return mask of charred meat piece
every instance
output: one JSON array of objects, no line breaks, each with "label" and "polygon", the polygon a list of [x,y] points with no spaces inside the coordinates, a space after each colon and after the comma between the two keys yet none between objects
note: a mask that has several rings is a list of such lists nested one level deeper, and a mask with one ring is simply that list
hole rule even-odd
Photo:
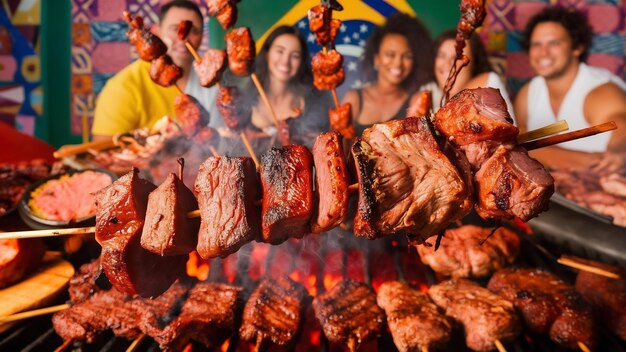
[{"label": "charred meat piece", "polygon": [[318,208],[312,220],[312,233],[319,233],[327,231],[337,226],[345,220],[347,212],[349,195],[348,190],[349,177],[347,171],[347,166],[343,150],[341,135],[337,132],[327,132],[319,135],[315,142],[312,152],[315,165],[316,187],[315,195],[317,200]]},{"label": "charred meat piece", "polygon": [[143,248],[153,253],[164,256],[187,254],[194,250],[196,246],[198,230],[200,225],[200,218],[188,218],[187,213],[194,210],[198,209],[198,204],[193,193],[176,174],[170,173],[164,182],[156,189],[150,193],[147,207],[145,223],[143,229],[140,243]]},{"label": "charred meat piece", "polygon": [[191,137],[195,135],[201,127],[208,125],[210,118],[208,111],[192,96],[187,94],[177,95],[174,102],[174,109],[178,124],[186,136]]},{"label": "charred meat piece", "polygon": [[132,171],[116,180],[113,184],[99,191],[96,195],[96,239],[102,247],[101,259],[103,268],[108,279],[117,290],[124,293],[146,297],[156,296],[164,292],[176,279],[184,274],[187,256],[179,256],[161,257],[142,248],[140,242],[146,212],[149,193],[157,187],[153,184],[140,178],[136,168]]},{"label": "charred meat piece", "polygon": [[343,138],[348,139],[354,139],[355,137],[354,124],[353,126],[352,120],[351,103],[345,103],[336,108],[330,107],[329,110],[329,120],[331,129],[339,132]]},{"label": "charred meat piece", "polygon": [[432,246],[418,246],[417,250],[423,263],[429,266],[437,273],[455,278],[476,278],[485,277],[515,261],[520,249],[520,239],[515,233],[503,227],[495,229],[478,227],[473,225],[467,225],[454,229],[447,230],[437,250]]},{"label": "charred meat piece", "polygon": [[507,110],[507,106],[498,89],[492,88],[464,89],[449,100],[450,101],[437,111],[434,121],[435,127],[452,143],[457,146],[483,141],[492,141],[507,142],[513,139],[519,134],[519,130],[514,124]]},{"label": "charred meat piece", "polygon": [[[580,271],[577,277],[575,287],[577,291],[595,307],[598,308],[605,324],[611,331],[621,339],[626,341],[626,279],[626,270],[618,268],[602,263],[584,260],[588,264],[601,269],[618,274],[621,278],[617,279],[609,278],[585,271]],[[582,259],[577,259],[577,261],[582,261]]]},{"label": "charred meat piece", "polygon": [[537,161],[529,157],[526,151],[520,147],[510,150],[501,145],[496,151],[481,167],[475,175],[475,185],[477,189],[477,202],[475,207],[478,214],[485,219],[509,219],[517,217],[526,222],[548,208],[550,198],[554,192],[554,181],[546,169]]},{"label": "charred meat piece", "polygon": [[457,27],[456,43],[455,47],[458,58],[463,55],[463,49],[465,45],[465,41],[469,40],[475,29],[481,25],[486,15],[484,0],[462,0],[459,6],[461,14]]},{"label": "charred meat piece", "polygon": [[412,288],[406,283],[398,281],[389,281],[382,284],[378,290],[377,299],[378,305],[385,311],[387,322],[395,344],[400,352],[435,350],[444,349],[450,339],[452,328],[452,321],[440,312],[435,304],[429,299],[428,295]]},{"label": "charred meat piece", "polygon": [[462,279],[460,280],[451,280],[432,286],[428,293],[432,300],[440,307],[445,310],[445,314],[451,317],[464,327],[466,346],[475,351],[486,351],[495,350],[495,340],[505,343],[515,340],[521,332],[521,324],[512,303],[471,281]]},{"label": "charred meat piece", "polygon": [[317,52],[314,56],[311,62],[311,67],[314,74],[325,75],[329,75],[337,73],[343,66],[343,56],[337,51],[334,48],[325,52],[321,51]]},{"label": "charred meat piece", "polygon": [[345,79],[345,72],[342,66],[336,73],[328,75],[314,75],[314,80],[313,82],[315,87],[319,90],[331,90],[342,84]]},{"label": "charred meat piece", "polygon": [[104,281],[109,287],[105,288],[110,288],[108,281],[102,279],[104,275],[99,257],[91,262],[81,266],[78,271],[72,277],[69,282],[69,287],[68,289],[71,303],[76,304],[84,301],[88,299],[96,292],[101,291],[104,287],[100,287],[99,282]]},{"label": "charred meat piece", "polygon": [[250,123],[251,115],[249,114],[244,114],[242,107],[243,106],[242,102],[243,98],[239,90],[235,87],[221,86],[219,89],[216,100],[217,108],[221,115],[227,127],[235,131],[246,127]]},{"label": "charred meat piece", "polygon": [[200,167],[195,185],[201,216],[201,224],[198,236],[197,252],[205,259],[220,256],[224,257],[237,251],[240,247],[249,242],[260,237],[260,214],[255,202],[261,198],[261,189],[255,166],[251,158],[247,157],[230,158],[226,157],[209,157]]},{"label": "charred meat piece", "polygon": [[240,337],[244,340],[255,343],[259,346],[265,345],[269,342],[279,346],[287,346],[293,344],[303,318],[303,310],[306,291],[302,285],[285,276],[276,276],[263,279],[255,290],[250,296],[244,308],[240,331]]},{"label": "charred meat piece", "polygon": [[552,341],[567,348],[577,349],[577,342],[581,342],[593,350],[597,342],[596,321],[591,307],[578,292],[576,292],[573,286],[567,284],[551,273],[541,269],[507,269],[496,272],[489,281],[488,288],[513,303],[521,315],[527,327],[533,332],[548,335]]},{"label": "charred meat piece", "polygon": [[0,240],[0,288],[7,286],[21,279],[32,272],[38,267],[42,260],[46,251],[46,247],[40,238],[35,238],[23,239],[6,239]]},{"label": "charred meat piece", "polygon": [[289,238],[300,238],[310,232],[310,222],[313,210],[312,173],[312,154],[306,147],[298,145],[292,145],[285,147],[271,149],[262,155],[260,169],[263,192],[262,219],[262,240],[267,243],[278,244]]},{"label": "charred meat piece", "polygon": [[177,34],[178,39],[182,41],[186,40],[186,39],[190,32],[192,28],[193,23],[191,21],[187,20],[181,20],[178,27]]},{"label": "charred meat piece", "polygon": [[132,17],[129,11],[124,11],[123,15],[125,19],[129,24],[130,28],[127,34],[130,43],[136,47],[139,57],[143,60],[149,62],[165,55],[167,51],[167,48],[160,38],[153,34],[147,29],[144,28],[143,19],[139,16]]},{"label": "charred meat piece", "polygon": [[228,65],[232,73],[238,76],[246,76],[251,73],[252,65],[255,59],[256,53],[255,43],[248,27],[240,27],[232,30],[225,35],[226,45],[226,50],[228,58]]},{"label": "charred meat piece", "polygon": [[330,290],[315,297],[313,301],[313,306],[316,317],[322,326],[325,335],[331,342],[346,345],[349,351],[357,351],[360,344],[374,338],[381,333],[384,327],[384,313],[376,302],[376,295],[372,289],[365,284],[349,280],[343,280],[334,285]]},{"label": "charred meat piece", "polygon": [[225,30],[232,27],[236,23],[238,14],[236,5],[235,1],[229,0],[207,0],[208,14],[210,16],[216,17],[217,20],[223,28]]},{"label": "charred meat piece", "polygon": [[340,26],[341,26],[341,21],[337,19],[332,19],[332,9],[324,4],[320,4],[313,7],[308,11],[309,27],[312,33],[315,34],[316,40],[319,45],[324,46],[333,42]]},{"label": "charred meat piece", "polygon": [[193,63],[193,67],[200,80],[200,84],[204,87],[211,87],[220,81],[222,74],[226,67],[226,53],[224,50],[214,49],[209,49],[202,55],[202,61],[199,63],[195,61]]},{"label": "charred meat piece", "polygon": [[169,55],[166,54],[155,59],[151,61],[151,65],[150,67],[149,74],[152,80],[156,83],[164,87],[168,87],[174,85],[178,79],[182,77],[183,73],[181,68],[174,63]]},{"label": "charred meat piece", "polygon": [[157,334],[153,336],[163,350],[170,351],[182,351],[189,342],[196,341],[208,348],[220,346],[235,330],[235,322],[241,299],[241,288],[224,284],[201,282],[191,289],[182,307],[179,315]]},{"label": "charred meat piece", "polygon": [[352,147],[359,184],[358,210],[354,220],[355,235],[373,239],[401,232],[409,234],[415,242],[420,243],[429,237],[443,231],[449,223],[461,218],[472,209],[472,191],[467,171],[455,166],[457,156],[447,156],[438,146],[427,118],[406,118],[375,125],[365,130],[363,134]]}]

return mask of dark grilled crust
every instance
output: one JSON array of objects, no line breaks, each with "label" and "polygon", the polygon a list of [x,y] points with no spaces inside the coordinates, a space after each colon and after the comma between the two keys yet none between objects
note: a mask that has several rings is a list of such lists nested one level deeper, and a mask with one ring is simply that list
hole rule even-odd
[{"label": "dark grilled crust", "polygon": [[342,280],[328,291],[317,296],[313,301],[313,306],[316,316],[323,328],[325,335],[331,342],[344,344],[352,351],[356,350],[360,344],[373,338],[380,334],[384,326],[385,314],[376,302],[376,296],[370,287],[362,283],[349,280]]},{"label": "dark grilled crust", "polygon": [[285,276],[277,276],[264,279],[251,295],[245,306],[242,319],[242,324],[239,331],[241,338],[247,341],[263,345],[269,342],[281,346],[287,346],[294,342],[299,330],[302,320],[302,313],[306,291],[302,285]]},{"label": "dark grilled crust", "polygon": [[100,258],[98,258],[89,263],[82,265],[79,270],[70,280],[68,289],[71,303],[76,304],[86,300],[96,292],[101,291],[101,289],[97,286],[97,282],[100,276],[103,275]]},{"label": "dark grilled crust", "polygon": [[210,48],[203,55],[201,63],[193,62],[193,66],[200,79],[200,82],[203,87],[210,87],[219,82],[223,73],[227,66],[226,57],[226,52],[222,50]]},{"label": "dark grilled crust", "polygon": [[383,236],[376,228],[375,223],[376,206],[373,181],[371,176],[374,172],[372,163],[367,155],[370,148],[368,144],[358,137],[352,147],[352,154],[354,159],[359,187],[357,212],[354,219],[354,235],[373,239]]}]

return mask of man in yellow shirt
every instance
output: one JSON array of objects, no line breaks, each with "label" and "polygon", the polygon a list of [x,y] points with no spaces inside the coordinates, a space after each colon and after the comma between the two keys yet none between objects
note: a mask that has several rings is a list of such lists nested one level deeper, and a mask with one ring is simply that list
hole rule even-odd
[{"label": "man in yellow shirt", "polygon": [[[109,138],[115,134],[143,127],[151,127],[154,123],[165,115],[174,117],[174,99],[180,92],[173,86],[165,88],[153,82],[148,74],[150,63],[139,59],[122,70],[108,81],[99,96],[96,105],[92,134],[95,140]],[[204,88],[199,85],[199,80],[192,68],[193,58],[185,46],[184,42],[179,40],[177,36],[178,25],[181,20],[192,20],[192,28],[187,39],[194,48],[198,48],[202,40],[203,17],[197,5],[193,1],[175,0],[161,7],[159,19],[160,23],[155,29],[155,34],[159,36],[168,47],[168,54],[176,65],[180,66],[183,70],[183,77],[178,80],[177,84],[182,90],[198,99],[210,113],[212,119],[219,118],[215,105],[216,88]]]}]

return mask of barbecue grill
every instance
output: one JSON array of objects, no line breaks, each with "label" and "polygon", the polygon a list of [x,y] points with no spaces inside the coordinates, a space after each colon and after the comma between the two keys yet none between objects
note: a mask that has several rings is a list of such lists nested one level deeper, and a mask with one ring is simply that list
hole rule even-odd
[{"label": "barbecue grill", "polygon": [[[216,258],[205,264],[201,262],[194,264],[195,268],[202,269],[199,264],[210,266],[206,280],[232,283],[243,287],[248,295],[255,287],[255,283],[269,272],[285,274],[304,285],[310,295],[314,296],[330,287],[343,278],[366,282],[376,289],[387,280],[404,280],[424,290],[441,279],[427,267],[422,264],[415,249],[409,248],[404,236],[391,236],[381,240],[371,241],[355,237],[341,230],[336,230],[322,235],[311,235],[299,240],[290,240],[277,246],[254,242],[246,245],[238,252],[224,259]],[[52,351],[62,345],[64,341],[53,331],[50,315],[31,319],[20,323],[0,335],[0,351]],[[522,235],[521,254],[517,264],[546,268],[568,281],[573,282],[574,273],[556,263],[555,258],[530,236]],[[340,351],[341,347],[330,344],[325,338],[314,316],[309,302],[302,330],[297,344],[288,351]],[[75,342],[65,350],[99,351],[118,351],[127,349],[132,342],[107,332],[90,344]],[[513,343],[507,346],[509,351],[564,351],[545,337],[533,336],[526,332]],[[388,331],[377,339],[363,345],[359,351],[396,351]],[[626,351],[626,343],[611,335],[607,330],[603,330],[600,339],[602,343],[598,351]],[[234,336],[214,351],[253,351],[254,346]],[[463,334],[457,328],[446,351],[466,351]],[[159,347],[151,338],[145,338],[134,351],[158,351]],[[207,351],[204,347],[197,345],[188,345],[194,351]]]}]

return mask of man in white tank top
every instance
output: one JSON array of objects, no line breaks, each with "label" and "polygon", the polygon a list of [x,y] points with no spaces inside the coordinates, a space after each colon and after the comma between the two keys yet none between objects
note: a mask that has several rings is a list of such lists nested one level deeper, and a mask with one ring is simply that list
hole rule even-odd
[{"label": "man in white tank top", "polygon": [[585,17],[579,12],[559,7],[550,7],[533,17],[529,22],[524,33],[524,43],[528,51],[530,64],[537,76],[521,88],[515,101],[514,108],[521,132],[536,129],[560,120],[567,120],[571,130],[576,130],[614,120],[618,126],[618,130],[533,151],[530,155],[547,166],[564,167],[581,167],[588,166],[604,152],[626,152],[626,84],[607,70],[587,66],[584,62],[591,44],[592,30]]}]

